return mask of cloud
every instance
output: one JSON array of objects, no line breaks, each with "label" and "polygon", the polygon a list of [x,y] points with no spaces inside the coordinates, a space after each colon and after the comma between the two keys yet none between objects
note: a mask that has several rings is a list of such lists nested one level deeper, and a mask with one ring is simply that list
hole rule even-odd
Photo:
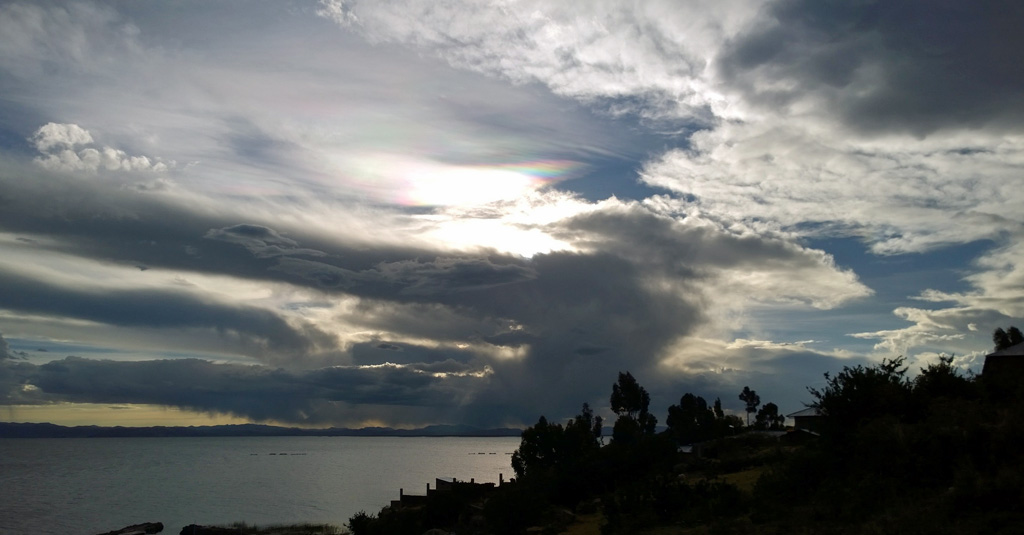
[{"label": "cloud", "polygon": [[1009,243],[986,252],[975,261],[975,270],[963,277],[969,288],[960,292],[949,292],[926,290],[916,297],[917,301],[930,304],[931,308],[906,306],[895,309],[894,314],[911,325],[902,328],[856,333],[852,335],[859,338],[877,340],[876,349],[889,351],[893,354],[907,354],[911,348],[920,348],[935,353],[946,352],[968,357],[984,355],[991,347],[991,334],[995,328],[1018,325],[1024,314],[1024,270],[1021,266],[1024,249],[1017,238]]},{"label": "cloud", "polygon": [[640,6],[604,0],[566,5],[532,1],[497,4],[462,2],[426,5],[413,2],[376,3],[348,0],[325,0],[320,14],[377,42],[399,42],[437,55],[456,67],[503,77],[517,83],[541,82],[557,94],[592,103],[613,114],[635,114],[659,123],[665,116],[703,126],[713,121],[702,82],[708,59],[708,46],[742,25],[752,10],[743,2],[701,2],[682,5],[671,2],[647,2]]},{"label": "cloud", "polygon": [[8,343],[3,337],[0,333],[0,360],[15,359],[16,357],[11,351]]},{"label": "cloud", "polygon": [[1024,99],[1019,90],[1024,84],[1024,73],[1006,66],[1024,62],[1024,38],[1017,29],[1024,23],[1024,11],[990,2],[868,2],[823,4],[812,0],[781,0],[765,3],[758,23],[726,44],[716,60],[716,69],[725,85],[742,96],[745,103],[773,115],[804,115],[811,113],[832,117],[846,128],[865,133],[899,132],[921,137],[947,129],[993,129],[1019,132],[1024,124]]},{"label": "cloud", "polygon": [[89,72],[103,65],[112,52],[122,52],[134,48],[139,30],[136,26],[124,22],[114,10],[91,2],[53,3],[9,2],[0,7],[0,32],[6,36],[0,46],[0,68],[19,78],[33,79],[49,71],[64,75],[77,72]]},{"label": "cloud", "polygon": [[[687,389],[732,400],[745,383],[776,399],[842,362],[864,362],[895,349],[976,351],[987,330],[1019,317],[1021,169],[1019,75],[997,67],[999,57],[1020,63],[1013,34],[1005,51],[981,38],[1006,32],[979,4],[820,5],[805,1],[621,2],[374,2],[327,0],[306,9],[270,3],[249,5],[244,37],[227,21],[235,11],[79,2],[67,5],[12,2],[0,6],[0,86],[9,98],[0,104],[0,192],[0,320],[33,341],[73,337],[94,355],[159,359],[159,364],[66,359],[44,370],[3,359],[5,398],[154,403],[301,422],[360,421],[530,423],[538,414],[569,415],[584,401],[602,408],[616,372],[631,370],[665,407]],[[879,263],[967,243],[980,259],[947,262],[964,271],[932,290],[922,280],[898,296],[877,273]],[[833,249],[830,238],[866,244],[868,252]],[[888,326],[865,312],[896,312]],[[826,345],[863,348],[861,355]],[[166,360],[192,354],[209,360]]]},{"label": "cloud", "polygon": [[259,421],[271,421],[312,425],[360,425],[367,420],[383,415],[396,423],[416,423],[429,412],[451,412],[454,419],[462,406],[471,403],[478,384],[488,379],[486,369],[467,374],[464,367],[446,363],[420,368],[392,364],[360,367],[334,367],[292,372],[261,366],[213,363],[196,359],[158,360],[124,362],[69,357],[38,366],[22,365],[15,374],[32,387],[40,401],[58,401],[92,403],[140,403],[179,407],[202,412],[237,415]]},{"label": "cloud", "polygon": [[108,171],[150,171],[159,172],[166,171],[175,165],[174,161],[166,163],[159,159],[153,160],[146,156],[130,156],[121,150],[108,147],[95,148],[89,147],[78,149],[81,145],[93,145],[93,138],[88,131],[74,124],[60,124],[51,122],[39,128],[33,136],[29,139],[43,155],[36,158],[35,162],[45,168],[53,170],[95,172],[101,169]]},{"label": "cloud", "polygon": [[282,236],[272,229],[260,225],[244,224],[240,224],[220,229],[211,229],[205,234],[204,238],[232,243],[243,246],[258,258],[269,258],[288,255],[322,256],[326,253],[316,250],[299,248],[296,241]]},{"label": "cloud", "polygon": [[88,131],[74,124],[59,124],[50,122],[39,128],[30,139],[40,152],[49,152],[54,149],[70,149],[80,145],[93,144],[93,138]]},{"label": "cloud", "polygon": [[749,232],[732,232],[699,217],[687,217],[677,220],[653,210],[659,208],[656,202],[646,206],[636,202],[623,204],[607,203],[604,209],[575,216],[557,225],[555,234],[584,250],[614,251],[626,258],[642,259],[644,271],[660,271],[669,279],[702,284],[707,301],[720,300],[743,304],[751,300],[805,301],[819,308],[832,308],[850,300],[871,295],[872,291],[859,282],[852,271],[838,269],[830,256],[819,251],[804,248],[781,237]]},{"label": "cloud", "polygon": [[[775,237],[733,231],[697,217],[681,217],[666,204],[610,201],[552,213],[540,229],[568,247],[527,258],[484,249],[454,253],[439,245],[414,248],[351,241],[345,232],[326,237],[318,228],[289,224],[281,212],[259,219],[259,211],[224,207],[215,212],[178,192],[154,197],[100,182],[83,182],[56,175],[45,181],[9,181],[13,210],[0,213],[0,221],[9,232],[41,237],[19,247],[54,265],[29,275],[10,268],[1,283],[10,288],[0,306],[19,313],[83,319],[121,329],[191,332],[205,336],[220,332],[232,343],[231,353],[305,374],[329,362],[374,367],[391,361],[408,373],[476,374],[492,371],[472,381],[475,402],[465,406],[450,402],[445,410],[462,421],[525,423],[541,412],[572,414],[584,400],[601,407],[614,374],[627,369],[642,379],[655,380],[659,363],[684,338],[753,301],[789,301],[828,309],[871,292],[824,254]],[[381,408],[348,408],[352,413],[367,416]],[[505,217],[505,205],[496,204],[492,216]],[[40,185],[64,183],[57,193]],[[111,262],[123,268],[111,273]]]},{"label": "cloud", "polygon": [[1000,140],[979,135],[917,143],[904,140],[858,141],[780,126],[724,125],[718,129],[694,135],[692,150],[673,150],[645,166],[643,180],[653,186],[663,187],[679,194],[680,210],[700,212],[764,228],[785,230],[800,235],[855,235],[870,244],[875,253],[890,254],[925,251],[951,244],[998,238],[1009,228],[1022,222],[1011,207],[1024,201],[1024,194],[1012,184],[1024,166],[1024,145],[1011,138]]},{"label": "cloud", "polygon": [[256,307],[222,303],[180,290],[131,288],[117,289],[97,287],[67,287],[9,271],[0,271],[0,287],[4,288],[4,297],[0,303],[3,308],[24,313],[81,319],[118,326],[169,329],[214,330],[224,336],[235,337],[245,353],[286,364],[303,359],[321,348],[333,348],[334,343],[330,336],[311,325],[292,325],[274,312]]}]

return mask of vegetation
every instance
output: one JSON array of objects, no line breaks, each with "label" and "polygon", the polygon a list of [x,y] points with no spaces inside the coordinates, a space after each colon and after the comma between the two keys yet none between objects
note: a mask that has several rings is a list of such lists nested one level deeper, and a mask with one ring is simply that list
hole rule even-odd
[{"label": "vegetation", "polygon": [[272,525],[260,527],[243,522],[237,522],[227,526],[203,526],[193,525],[187,526],[181,530],[181,535],[318,535],[342,535],[346,533],[342,528],[328,524],[310,524]]},{"label": "vegetation", "polygon": [[[420,507],[384,508],[377,517],[360,512],[348,524],[354,535],[415,534],[437,527],[463,533],[519,534],[534,526],[545,534],[568,530],[574,513],[585,520],[572,527],[571,534],[599,528],[604,535],[635,533],[835,534],[884,533],[1018,533],[1024,531],[1024,421],[1018,416],[1024,408],[1024,389],[1004,387],[1008,383],[1024,384],[1024,362],[1016,378],[1000,377],[1000,381],[962,374],[946,356],[910,379],[905,359],[899,356],[871,366],[848,366],[835,375],[825,374],[825,387],[809,391],[821,416],[819,432],[783,431],[784,417],[773,402],[760,406],[760,397],[747,386],[740,395],[752,424],[723,411],[720,399],[710,405],[701,397],[687,392],[668,409],[665,432],[655,433],[656,418],[649,412],[650,396],[629,372],[619,374],[609,401],[616,418],[610,443],[602,443],[601,421],[585,403],[580,413],[563,425],[543,418],[522,433],[522,441],[512,460],[517,479],[495,489],[459,491],[442,497],[440,493]],[[994,334],[995,343],[1019,336],[1020,331],[1012,328]]]}]

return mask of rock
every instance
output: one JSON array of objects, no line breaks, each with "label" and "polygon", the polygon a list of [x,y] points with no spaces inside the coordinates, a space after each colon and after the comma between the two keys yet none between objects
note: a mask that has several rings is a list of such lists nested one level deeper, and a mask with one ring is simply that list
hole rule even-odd
[{"label": "rock", "polygon": [[148,523],[138,524],[125,527],[119,530],[103,533],[98,535],[147,535],[162,532],[164,525],[160,522],[150,522]]},{"label": "rock", "polygon": [[241,535],[241,530],[237,528],[230,528],[211,526],[204,526],[192,524],[184,527],[179,533],[179,535]]}]

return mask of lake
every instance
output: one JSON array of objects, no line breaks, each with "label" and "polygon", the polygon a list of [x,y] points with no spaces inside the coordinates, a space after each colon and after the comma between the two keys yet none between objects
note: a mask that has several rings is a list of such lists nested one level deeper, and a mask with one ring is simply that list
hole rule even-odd
[{"label": "lake", "polygon": [[164,522],[164,533],[176,534],[187,524],[223,524],[240,521],[258,525],[301,522],[343,524],[360,510],[375,514],[399,495],[400,487],[408,494],[424,494],[428,483],[433,487],[435,477],[498,483],[499,473],[511,478],[511,454],[520,444],[516,437],[234,437],[216,438],[0,439],[0,534],[96,534],[143,522]]}]

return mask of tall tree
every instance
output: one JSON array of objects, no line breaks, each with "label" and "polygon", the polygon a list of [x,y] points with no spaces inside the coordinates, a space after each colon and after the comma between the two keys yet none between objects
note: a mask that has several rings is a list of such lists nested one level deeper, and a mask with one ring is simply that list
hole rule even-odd
[{"label": "tall tree", "polygon": [[993,343],[994,341],[996,351],[1002,350],[1024,342],[1024,334],[1016,326],[1011,326],[1005,331],[1001,328],[996,328],[993,334]]},{"label": "tall tree", "polygon": [[536,424],[523,431],[519,448],[512,454],[511,465],[518,478],[523,479],[527,474],[536,477],[551,470],[564,456],[564,428],[559,424],[551,423],[542,415]]},{"label": "tall tree", "polygon": [[613,428],[613,442],[633,442],[644,436],[653,435],[658,419],[649,413],[650,396],[629,372],[619,372],[618,380],[613,386],[610,400],[611,408],[618,416]]},{"label": "tall tree", "polygon": [[772,402],[768,402],[757,412],[755,420],[755,427],[759,429],[772,430],[784,429],[785,416],[779,414],[777,405]]},{"label": "tall tree", "polygon": [[714,436],[716,429],[716,416],[704,398],[687,393],[682,396],[678,405],[669,406],[666,422],[671,436],[680,444],[687,444],[708,439]]},{"label": "tall tree", "polygon": [[584,403],[580,414],[569,420],[565,427],[565,436],[571,450],[580,455],[599,449],[601,445],[603,421],[602,417],[594,414],[588,403]]},{"label": "tall tree", "polygon": [[746,385],[739,396],[740,400],[745,402],[746,406],[747,420],[747,426],[750,426],[750,415],[756,412],[758,407],[760,404],[760,398],[754,390],[752,390]]}]

